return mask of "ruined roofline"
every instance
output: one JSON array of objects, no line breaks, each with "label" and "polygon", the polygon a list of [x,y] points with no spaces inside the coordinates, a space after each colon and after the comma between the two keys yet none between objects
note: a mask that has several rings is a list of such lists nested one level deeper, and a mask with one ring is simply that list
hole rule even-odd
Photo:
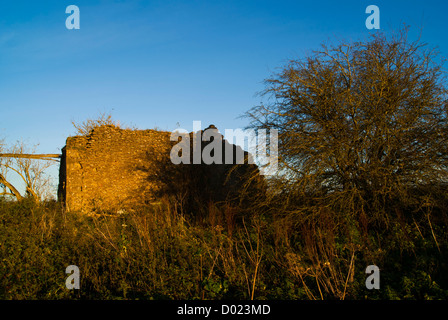
[{"label": "ruined roofline", "polygon": [[[154,132],[161,133],[170,134],[176,130],[171,131],[167,130],[153,129],[146,129],[122,128],[116,125],[110,124],[103,125],[93,128],[88,134],[80,135],[76,135],[70,136],[66,139],[88,139],[95,135],[99,131],[109,131],[107,130],[118,132],[124,132],[145,133]],[[198,132],[202,134],[205,130],[212,129],[219,131],[215,125],[211,124],[207,128],[198,130],[197,132],[193,131],[189,132],[190,135]],[[220,132],[221,136],[224,136],[221,134]]]},{"label": "ruined roofline", "polygon": [[69,136],[66,140],[66,145],[62,148],[65,149],[69,145],[82,145],[86,144],[88,145],[91,141],[96,140],[97,136],[114,136],[124,134],[130,136],[142,136],[152,133],[166,134],[170,134],[170,132],[161,130],[153,129],[141,129],[125,128],[121,128],[115,125],[111,125],[106,125],[98,126],[92,129],[88,134],[84,134]]},{"label": "ruined roofline", "polygon": [[118,126],[109,124],[105,125],[98,126],[90,130],[91,131],[87,134],[77,134],[67,137],[70,138],[87,138],[99,131],[108,130],[114,131],[133,132],[139,133],[140,132],[144,133],[145,132],[162,132],[169,133],[170,131],[154,129],[146,129],[126,128],[122,128]]}]

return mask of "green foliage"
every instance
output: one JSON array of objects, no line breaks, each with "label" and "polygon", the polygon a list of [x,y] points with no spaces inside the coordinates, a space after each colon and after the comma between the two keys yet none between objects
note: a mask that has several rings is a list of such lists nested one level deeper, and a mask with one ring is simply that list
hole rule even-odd
[{"label": "green foliage", "polygon": [[[132,213],[117,215],[84,215],[63,212],[57,203],[36,203],[32,201],[8,202],[0,200],[0,299],[251,299],[446,299],[448,295],[446,256],[448,252],[447,230],[438,225],[434,228],[437,244],[428,228],[418,227],[423,236],[408,223],[405,228],[394,227],[393,234],[385,232],[370,235],[368,251],[353,220],[346,226],[331,224],[332,211],[320,216],[321,220],[311,220],[289,229],[290,222],[284,215],[249,215],[229,233],[223,226],[209,223],[197,225],[175,212],[167,202]],[[365,286],[365,267],[370,264],[377,264],[381,270],[381,290],[367,290]],[[73,264],[80,268],[81,286],[80,290],[67,290],[65,267]],[[405,245],[398,241],[405,233],[412,241]]]}]

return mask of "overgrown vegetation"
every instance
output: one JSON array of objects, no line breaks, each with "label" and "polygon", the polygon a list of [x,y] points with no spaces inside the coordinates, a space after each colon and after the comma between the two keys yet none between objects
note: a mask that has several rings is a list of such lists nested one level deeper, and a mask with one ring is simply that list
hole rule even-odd
[{"label": "overgrown vegetation", "polygon": [[[85,215],[64,212],[56,202],[38,204],[29,200],[14,202],[0,201],[0,299],[263,299],[448,299],[448,283],[446,259],[448,241],[446,227],[431,214],[394,228],[394,235],[378,231],[367,236],[357,232],[357,225],[354,221],[333,223],[333,212],[322,207],[318,220],[311,218],[300,226],[291,217],[280,214],[264,214],[248,216],[239,223],[225,217],[230,208],[214,207],[202,222],[191,222],[178,212],[167,198],[159,203],[132,213]],[[381,267],[381,290],[367,290],[365,286],[365,267],[371,263]],[[65,287],[66,267],[73,264],[79,266],[81,278],[80,290],[69,290]],[[432,223],[432,231],[428,225],[428,216]]]}]

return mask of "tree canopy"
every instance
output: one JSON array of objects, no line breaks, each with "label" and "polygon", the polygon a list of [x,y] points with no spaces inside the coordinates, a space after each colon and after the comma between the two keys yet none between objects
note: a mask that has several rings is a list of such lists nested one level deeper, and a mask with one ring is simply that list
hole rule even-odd
[{"label": "tree canopy", "polygon": [[326,46],[303,59],[292,60],[278,72],[266,80],[266,88],[261,95],[268,98],[264,103],[251,109],[246,115],[252,119],[251,128],[277,129],[279,133],[279,162],[295,190],[324,193],[357,195],[362,201],[372,197],[383,201],[400,195],[407,198],[410,189],[448,181],[447,90],[441,61],[436,50],[429,48],[419,40],[411,42],[407,37],[407,29],[390,37],[378,32],[366,41]]}]

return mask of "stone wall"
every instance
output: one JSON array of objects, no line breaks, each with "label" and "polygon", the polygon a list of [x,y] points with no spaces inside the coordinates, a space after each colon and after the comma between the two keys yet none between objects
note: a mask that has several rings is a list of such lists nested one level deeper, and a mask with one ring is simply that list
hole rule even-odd
[{"label": "stone wall", "polygon": [[[177,142],[170,142],[170,132],[151,130],[130,130],[108,125],[95,128],[89,135],[69,137],[62,152],[58,195],[68,211],[92,212],[97,210],[115,212],[122,210],[130,211],[139,205],[157,201],[157,197],[164,195],[182,199],[183,206],[191,212],[197,212],[202,205],[206,205],[210,202],[222,202],[240,196],[243,189],[247,189],[247,177],[259,174],[257,166],[246,164],[235,165],[217,164],[188,164],[174,165],[170,159],[170,151]],[[254,192],[260,194],[260,182],[253,180],[250,187]],[[221,136],[223,152],[227,143]],[[210,142],[200,142],[201,150]],[[232,145],[234,155],[240,147]],[[218,130],[213,126],[209,126],[213,130]],[[243,152],[246,158],[249,153]],[[193,148],[189,153],[193,155]]]},{"label": "stone wall", "polygon": [[136,204],[148,199],[148,193],[158,187],[146,181],[147,172],[140,170],[148,160],[147,155],[148,147],[152,150],[151,154],[156,158],[155,149],[161,156],[170,151],[169,132],[150,130],[134,130],[122,129],[112,126],[102,126],[96,128],[87,136],[76,136],[68,138],[62,154],[60,174],[59,195],[67,210],[88,212],[97,209],[112,211],[131,208]]}]

